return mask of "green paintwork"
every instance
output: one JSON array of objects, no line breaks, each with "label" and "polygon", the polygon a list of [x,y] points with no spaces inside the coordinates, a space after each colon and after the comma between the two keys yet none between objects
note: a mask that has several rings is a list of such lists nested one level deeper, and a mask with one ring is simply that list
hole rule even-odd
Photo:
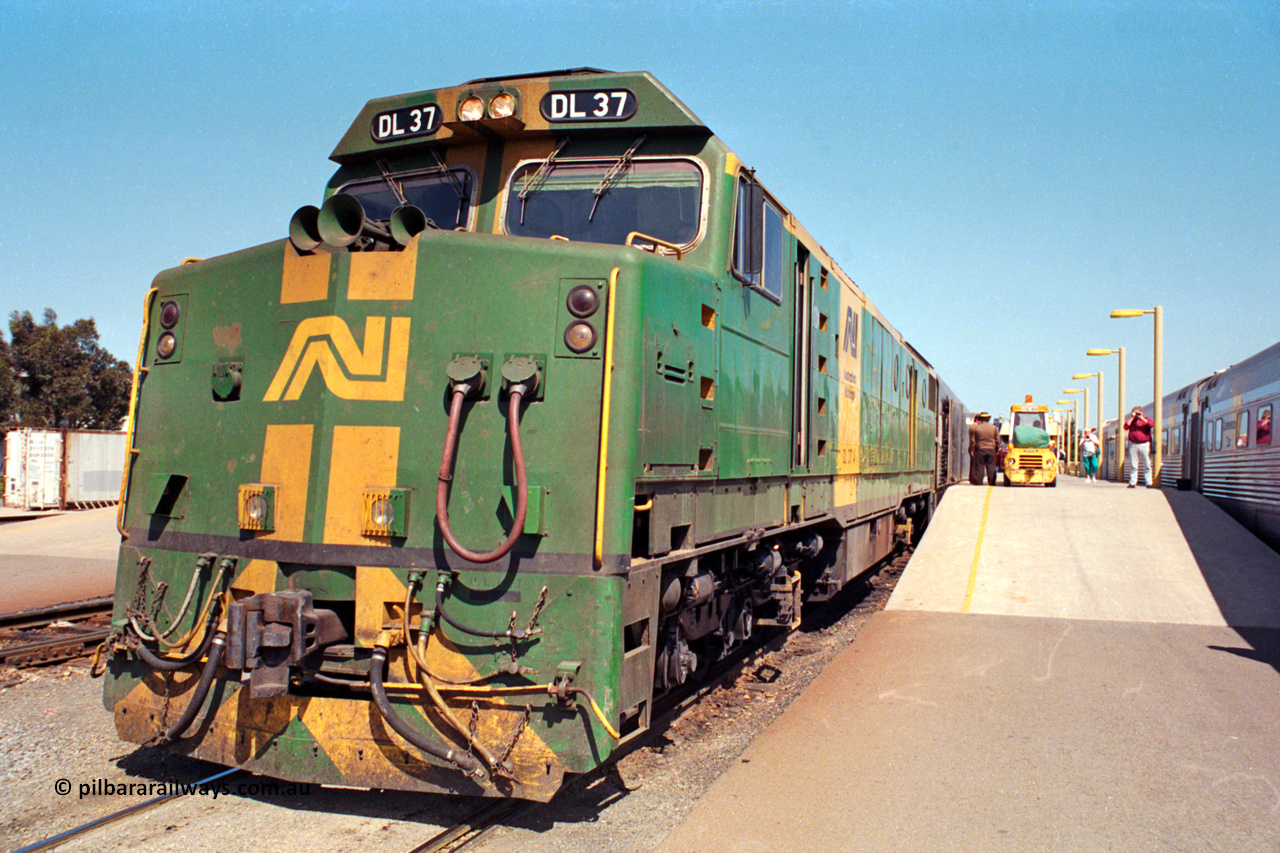
[{"label": "green paintwork", "polygon": [[[138,586],[139,561],[179,599],[199,554],[208,553],[267,568],[236,595],[303,588],[346,621],[382,617],[413,569],[426,573],[417,600],[429,615],[437,573],[455,571],[447,603],[452,617],[485,631],[525,625],[544,585],[548,591],[537,638],[518,644],[519,662],[545,683],[569,662],[579,662],[575,683],[591,689],[611,724],[646,725],[659,628],[658,598],[664,555],[680,547],[735,540],[749,530],[783,533],[806,521],[840,532],[933,488],[935,415],[929,398],[930,368],[867,308],[861,309],[860,379],[839,376],[842,323],[855,292],[823,250],[790,221],[783,242],[784,289],[780,303],[738,281],[730,264],[739,168],[736,157],[647,73],[492,81],[369,101],[332,154],[341,165],[323,194],[389,171],[423,173],[436,167],[430,145],[452,166],[455,152],[475,174],[472,233],[426,230],[415,239],[412,298],[350,299],[357,261],[378,260],[341,250],[328,254],[328,280],[313,280],[309,297],[282,304],[282,279],[324,262],[325,253],[298,260],[281,240],[166,271],[156,277],[135,430],[115,617],[120,624]],[[622,246],[511,237],[491,231],[502,221],[507,176],[519,160],[548,156],[561,133],[574,139],[565,156],[617,159],[641,133],[650,134],[640,155],[692,157],[704,170],[703,230],[680,260]],[[183,742],[188,752],[290,779],[468,793],[505,794],[501,785],[474,786],[453,772],[386,770],[417,765],[379,729],[313,731],[298,721],[279,731],[279,744],[247,759],[212,735]],[[516,500],[501,374],[513,358],[520,376],[535,366],[541,381],[520,412],[531,511],[512,554],[484,567],[465,564],[448,551],[436,526],[435,493],[449,405],[448,367],[468,357],[484,363],[489,381],[481,397],[466,402],[450,484],[449,511],[454,533],[469,547],[488,550],[506,535]],[[297,539],[240,531],[236,500],[240,486],[263,482],[268,429],[302,425],[312,430],[309,456],[298,450],[306,481]],[[525,699],[535,710],[528,726],[560,762],[552,780],[521,795],[549,797],[560,772],[582,772],[605,760],[615,745],[584,703],[568,709],[545,695]],[[519,94],[518,118],[465,126],[449,114],[437,136],[379,144],[369,136],[374,115],[414,104],[455,105],[473,91],[489,96],[501,89]],[[403,537],[339,542],[329,523],[331,490],[392,489],[409,514]],[[353,352],[379,356],[376,380],[391,376],[392,349],[374,353],[375,330],[409,324],[402,399],[345,399],[334,388],[370,379],[338,352],[337,331],[293,339],[320,319],[347,332]],[[619,87],[635,92],[640,106],[630,122],[551,126],[536,113],[539,92]],[[104,695],[125,737],[144,741],[161,722],[140,724],[138,714],[156,714],[162,697],[138,662],[115,659]],[[396,435],[394,482],[365,482],[360,462],[336,471],[341,429],[388,428]],[[584,282],[599,291],[598,344],[580,355],[564,345],[568,292]],[[489,673],[510,660],[510,644],[463,636],[443,629],[478,673]],[[603,515],[596,517],[609,301],[615,312]],[[314,757],[344,754],[372,736],[390,757],[381,770],[344,769]],[[171,359],[156,359],[160,305],[180,300],[179,347]],[[837,504],[836,459],[855,446],[861,451],[856,503]],[[309,346],[332,363],[284,393],[290,354]],[[230,672],[216,693],[231,719],[255,706]],[[419,712],[421,697],[395,696],[403,715],[425,730],[440,724]],[[863,401],[857,434],[839,436],[840,406]],[[393,588],[369,591],[358,566],[389,569]],[[286,525],[288,485],[277,484],[272,529]],[[795,297],[796,263],[808,263],[804,299]],[[368,636],[355,640],[354,671],[369,657]],[[597,525],[603,530],[603,560],[592,560]]]}]

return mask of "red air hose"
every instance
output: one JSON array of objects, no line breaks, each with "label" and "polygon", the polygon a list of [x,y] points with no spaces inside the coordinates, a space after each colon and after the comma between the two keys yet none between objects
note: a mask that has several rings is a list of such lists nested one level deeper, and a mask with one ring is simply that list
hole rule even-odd
[{"label": "red air hose", "polygon": [[475,563],[491,563],[507,555],[523,531],[528,507],[525,464],[519,426],[519,409],[526,387],[518,384],[510,387],[508,407],[508,420],[516,482],[516,505],[513,524],[506,540],[493,551],[482,553],[469,550],[459,543],[452,531],[448,516],[448,495],[463,403],[469,389],[461,384],[455,388],[452,397],[446,436],[438,478],[436,501],[437,517],[444,540],[460,557]]}]

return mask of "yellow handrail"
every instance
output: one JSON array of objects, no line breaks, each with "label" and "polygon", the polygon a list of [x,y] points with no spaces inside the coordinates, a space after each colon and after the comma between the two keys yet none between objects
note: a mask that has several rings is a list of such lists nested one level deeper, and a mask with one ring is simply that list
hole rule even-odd
[{"label": "yellow handrail", "polygon": [[610,417],[616,296],[617,283],[620,269],[616,267],[611,270],[607,303],[605,356],[601,416],[596,515],[594,546],[594,567],[601,568],[603,561],[604,516],[605,510],[605,491],[607,468],[609,421]]},{"label": "yellow handrail", "polygon": [[661,246],[669,249],[675,252],[678,261],[683,259],[683,251],[681,247],[673,243],[636,231],[628,233],[626,240],[626,246],[632,246],[637,238],[643,241],[652,243],[656,246]]},{"label": "yellow handrail", "polygon": [[134,459],[139,452],[134,446],[135,421],[137,400],[141,376],[147,373],[149,369],[142,366],[142,361],[149,335],[149,326],[151,305],[159,289],[152,286],[144,297],[144,314],[142,331],[133,373],[126,430],[126,440],[127,454],[123,470],[117,514],[117,528],[123,540],[129,537],[124,528],[124,513],[130,484],[131,472]]}]

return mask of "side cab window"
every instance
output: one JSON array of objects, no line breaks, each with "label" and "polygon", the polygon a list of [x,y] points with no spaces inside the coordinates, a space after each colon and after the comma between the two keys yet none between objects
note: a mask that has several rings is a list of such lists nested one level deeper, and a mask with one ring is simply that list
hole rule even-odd
[{"label": "side cab window", "polygon": [[766,196],[762,187],[747,175],[739,175],[738,191],[734,230],[732,273],[743,283],[780,303],[782,298],[784,277],[785,229],[781,209]]}]

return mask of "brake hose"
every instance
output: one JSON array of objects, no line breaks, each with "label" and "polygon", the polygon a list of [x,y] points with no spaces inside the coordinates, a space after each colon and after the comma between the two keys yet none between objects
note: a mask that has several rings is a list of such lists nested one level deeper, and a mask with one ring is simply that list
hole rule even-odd
[{"label": "brake hose", "polygon": [[484,772],[480,763],[468,753],[435,743],[409,725],[395,713],[391,706],[384,688],[384,673],[387,663],[387,646],[379,645],[374,648],[369,674],[369,684],[376,709],[390,727],[410,743],[422,750],[453,765],[472,777],[481,778]]},{"label": "brake hose", "polygon": [[511,529],[505,541],[495,550],[483,553],[471,551],[459,543],[450,526],[448,515],[449,484],[452,478],[452,471],[463,402],[472,389],[466,383],[457,383],[453,390],[446,436],[438,478],[436,501],[437,517],[444,540],[460,557],[475,563],[491,563],[508,554],[523,531],[528,507],[525,464],[519,426],[519,406],[528,386],[514,383],[509,389],[508,420],[516,482],[516,507]]},{"label": "brake hose", "polygon": [[189,727],[202,707],[217,672],[226,643],[225,632],[218,632],[213,638],[208,660],[202,670],[200,678],[190,700],[180,718],[157,737],[157,743],[175,742]]},{"label": "brake hose", "polygon": [[[221,608],[219,600],[215,599],[215,605],[208,612],[203,624],[204,634],[202,641],[194,650],[177,658],[162,657],[153,652],[144,645],[141,639],[126,632],[125,637],[125,645],[151,668],[158,671],[175,672],[185,668],[196,662],[206,654],[215,636],[215,628],[218,622]],[[201,625],[197,623],[188,636],[192,636]]]}]

